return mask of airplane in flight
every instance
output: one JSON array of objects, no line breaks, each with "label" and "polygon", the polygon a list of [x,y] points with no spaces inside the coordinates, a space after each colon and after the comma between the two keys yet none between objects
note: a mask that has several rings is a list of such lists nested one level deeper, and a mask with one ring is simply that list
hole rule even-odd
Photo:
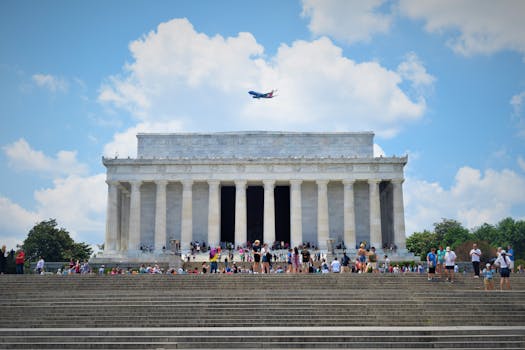
[{"label": "airplane in flight", "polygon": [[255,91],[251,91],[247,92],[251,95],[252,95],[252,98],[260,99],[261,98],[272,98],[278,95],[275,94],[278,91],[276,90],[272,90],[271,92],[265,93],[260,93]]}]

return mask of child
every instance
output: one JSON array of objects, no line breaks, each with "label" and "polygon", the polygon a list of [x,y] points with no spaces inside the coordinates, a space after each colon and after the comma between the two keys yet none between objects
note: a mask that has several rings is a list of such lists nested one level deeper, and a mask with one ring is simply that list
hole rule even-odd
[{"label": "child", "polygon": [[490,263],[487,263],[486,266],[487,267],[483,269],[482,274],[484,278],[484,282],[485,290],[492,290],[494,289],[494,285],[493,276],[494,271],[493,271]]}]

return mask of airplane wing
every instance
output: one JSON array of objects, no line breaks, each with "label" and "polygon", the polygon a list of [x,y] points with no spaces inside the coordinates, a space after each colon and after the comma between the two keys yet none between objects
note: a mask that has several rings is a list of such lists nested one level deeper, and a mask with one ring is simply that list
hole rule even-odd
[{"label": "airplane wing", "polygon": [[247,92],[251,95],[252,95],[253,98],[259,98],[264,97],[264,94],[254,91],[251,91]]}]

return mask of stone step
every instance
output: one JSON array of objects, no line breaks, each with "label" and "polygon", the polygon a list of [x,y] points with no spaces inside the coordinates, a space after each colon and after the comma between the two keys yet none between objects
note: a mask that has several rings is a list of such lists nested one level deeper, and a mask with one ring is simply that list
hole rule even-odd
[{"label": "stone step", "polygon": [[[512,277],[513,291],[487,292],[480,289],[481,281],[464,277],[456,283],[428,282],[424,276],[346,275],[328,275],[187,275],[167,276],[3,276],[0,285],[0,326],[9,325],[10,329],[0,329],[0,348],[74,349],[85,348],[138,348],[325,348],[460,348],[525,348],[525,277]],[[70,329],[73,324],[87,327]],[[450,325],[447,329],[433,326]]]},{"label": "stone step", "polygon": [[93,348],[116,349],[177,348],[181,349],[200,348],[352,348],[476,348],[522,348],[525,344],[525,327],[520,327],[488,329],[487,331],[468,327],[415,328],[375,329],[361,327],[352,329],[340,327],[336,330],[329,328],[322,329],[318,327],[307,329],[303,327],[295,329],[291,328],[287,330],[273,328],[263,329],[259,327],[254,329],[243,328],[233,331],[228,328],[217,329],[203,328],[198,329],[178,328],[166,330],[158,329],[136,329],[90,330],[76,329],[54,330],[14,330],[0,329],[0,349],[34,349]]}]

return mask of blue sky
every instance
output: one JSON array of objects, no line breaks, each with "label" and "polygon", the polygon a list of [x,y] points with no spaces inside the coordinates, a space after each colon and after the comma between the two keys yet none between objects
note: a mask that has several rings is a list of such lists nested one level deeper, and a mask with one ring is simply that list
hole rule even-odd
[{"label": "blue sky", "polygon": [[[525,219],[525,26],[525,3],[521,1],[436,0],[362,1],[267,1],[259,3],[239,1],[6,1],[0,2],[0,241],[13,248],[37,221],[53,217],[78,240],[94,244],[104,242],[106,188],[102,156],[134,157],[137,132],[260,130],[325,131],[374,131],[378,154],[409,156],[404,187],[407,234],[429,228],[443,218],[454,218],[471,229],[485,222],[494,224],[505,217]],[[275,89],[280,91],[276,100],[252,101],[246,91]]]}]

